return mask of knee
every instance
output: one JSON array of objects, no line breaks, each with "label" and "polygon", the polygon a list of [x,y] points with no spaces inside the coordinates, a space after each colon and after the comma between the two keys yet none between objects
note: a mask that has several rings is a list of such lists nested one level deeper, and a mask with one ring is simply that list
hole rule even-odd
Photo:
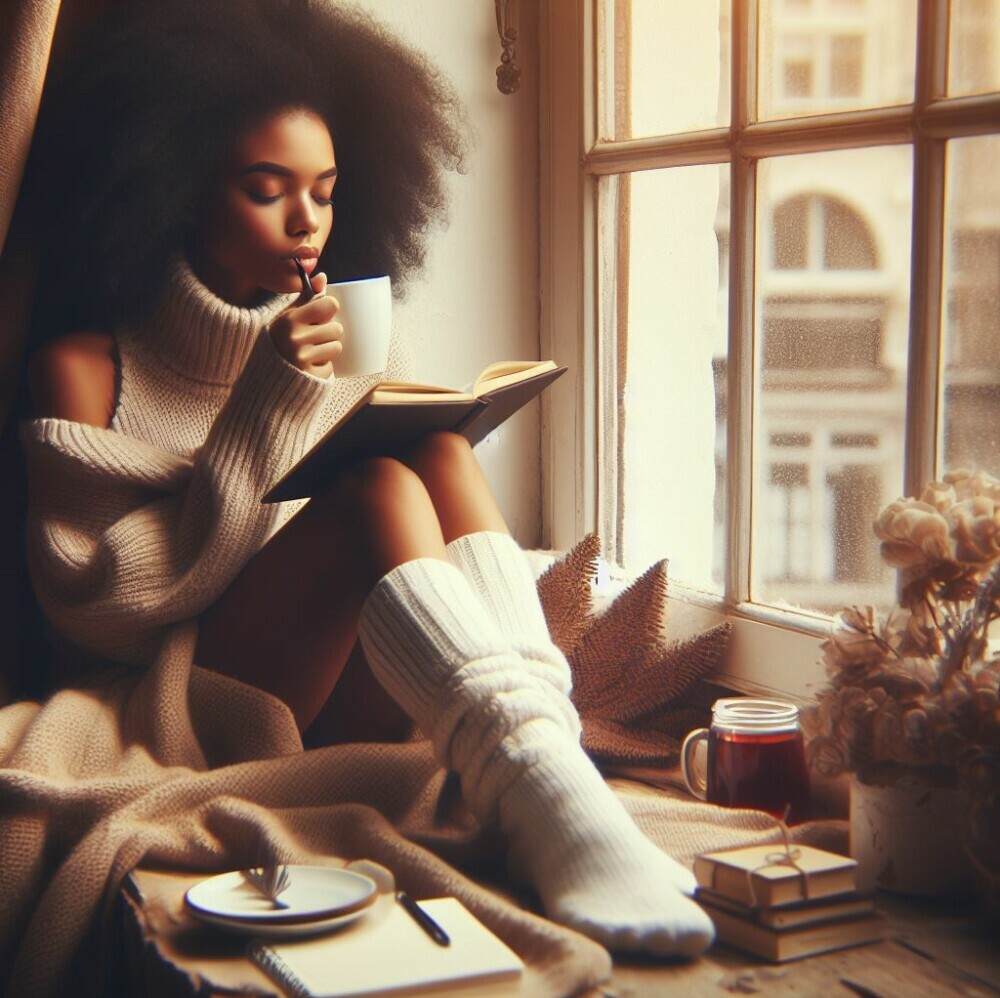
[{"label": "knee", "polygon": [[340,483],[341,496],[349,501],[355,508],[369,511],[375,517],[381,519],[396,513],[412,512],[423,504],[430,504],[430,498],[419,476],[407,465],[393,458],[380,456],[366,459],[358,464],[343,476]]},{"label": "knee", "polygon": [[410,463],[424,476],[430,475],[436,477],[459,471],[475,460],[471,446],[466,438],[457,433],[444,431],[427,434],[412,449]]}]

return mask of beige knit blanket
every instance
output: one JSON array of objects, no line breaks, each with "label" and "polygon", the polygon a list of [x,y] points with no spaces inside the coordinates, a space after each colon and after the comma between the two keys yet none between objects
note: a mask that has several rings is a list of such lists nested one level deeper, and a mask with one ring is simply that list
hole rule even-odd
[{"label": "beige knit blanket", "polygon": [[[151,668],[105,675],[93,688],[61,691],[43,705],[21,702],[0,710],[0,963],[9,995],[83,994],[81,983],[96,973],[101,920],[124,875],[139,864],[209,872],[255,865],[263,847],[291,862],[339,863],[364,857],[382,864],[416,897],[456,895],[518,953],[528,965],[525,994],[570,996],[608,978],[610,956],[595,943],[508,903],[459,872],[454,865],[490,858],[489,836],[479,836],[424,744],[335,746],[304,752],[290,711],[272,696],[191,665],[196,627],[179,624]],[[772,821],[758,813],[731,811],[657,795],[640,794],[625,799],[643,830],[667,851],[687,862],[700,850],[775,838]],[[801,828],[798,836],[820,844],[843,844],[837,824]]]}]

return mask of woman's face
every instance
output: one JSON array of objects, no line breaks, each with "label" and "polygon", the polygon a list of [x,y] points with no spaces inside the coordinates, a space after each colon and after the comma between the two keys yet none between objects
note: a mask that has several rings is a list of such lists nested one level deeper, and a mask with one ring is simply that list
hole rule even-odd
[{"label": "woman's face", "polygon": [[232,304],[249,305],[259,301],[264,294],[295,292],[302,287],[293,259],[297,256],[311,274],[331,232],[333,220],[332,195],[337,173],[331,136],[323,120],[307,110],[291,110],[274,115],[244,135],[238,142],[220,180],[212,189],[202,211],[191,254],[192,266],[209,289]]}]

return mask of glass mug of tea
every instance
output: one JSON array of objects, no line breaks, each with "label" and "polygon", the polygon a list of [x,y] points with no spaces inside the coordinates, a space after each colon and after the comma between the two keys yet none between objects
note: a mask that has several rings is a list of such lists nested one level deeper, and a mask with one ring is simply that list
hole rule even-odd
[{"label": "glass mug of tea", "polygon": [[[775,700],[738,697],[717,700],[713,705],[711,728],[691,731],[684,740],[681,751],[681,766],[684,779],[691,793],[703,800],[724,806],[764,810],[779,818],[784,817],[787,807],[789,824],[808,819],[811,805],[809,780],[797,708],[791,704]],[[701,772],[696,763],[696,753],[702,741],[707,741],[707,763]]]}]

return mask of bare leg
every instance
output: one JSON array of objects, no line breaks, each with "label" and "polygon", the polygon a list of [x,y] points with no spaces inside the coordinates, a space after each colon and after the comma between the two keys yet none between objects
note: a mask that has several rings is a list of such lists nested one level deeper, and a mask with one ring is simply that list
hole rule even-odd
[{"label": "bare leg", "polygon": [[310,725],[302,734],[304,746],[310,748],[353,742],[404,742],[412,736],[414,726],[411,718],[376,679],[358,642],[354,647],[332,692]]},{"label": "bare leg", "polygon": [[[515,546],[471,447],[463,437],[449,433],[434,433],[424,438],[402,459],[421,479],[433,506],[444,540],[450,542],[455,538],[487,531],[500,534]],[[366,740],[397,741],[404,739],[412,729],[411,719],[373,676],[361,648],[357,644],[333,692],[305,734],[306,745],[319,745],[337,742]]]},{"label": "bare leg", "polygon": [[481,531],[493,531],[505,534],[509,531],[492,495],[481,468],[467,440],[454,433],[443,432],[428,435],[401,458],[421,479],[433,504],[444,541],[449,543],[459,537]]},{"label": "bare leg", "polygon": [[431,498],[415,473],[396,460],[382,458],[369,460],[343,475],[329,491],[315,498],[250,561],[228,589],[202,616],[195,661],[275,694],[291,707],[301,731],[310,726],[341,677],[357,638],[357,623],[363,602],[376,582],[395,566],[419,557],[446,558],[441,529]]}]

